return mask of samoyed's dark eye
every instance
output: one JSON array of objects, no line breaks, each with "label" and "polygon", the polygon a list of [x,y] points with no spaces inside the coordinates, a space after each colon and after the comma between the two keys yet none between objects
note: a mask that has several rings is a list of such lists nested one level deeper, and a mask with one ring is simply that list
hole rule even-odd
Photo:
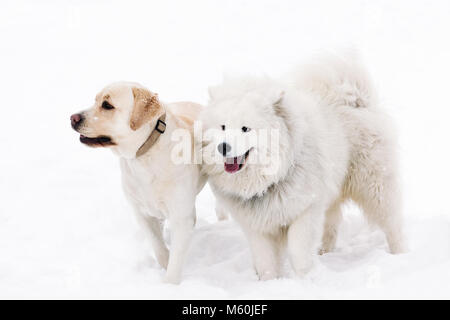
[{"label": "samoyed's dark eye", "polygon": [[102,108],[108,110],[114,109],[114,105],[113,107],[109,102],[105,101],[102,103]]},{"label": "samoyed's dark eye", "polygon": [[224,132],[225,129],[225,125],[221,125],[221,128]]},{"label": "samoyed's dark eye", "polygon": [[249,132],[251,129],[247,127],[244,126],[241,128],[243,132]]}]

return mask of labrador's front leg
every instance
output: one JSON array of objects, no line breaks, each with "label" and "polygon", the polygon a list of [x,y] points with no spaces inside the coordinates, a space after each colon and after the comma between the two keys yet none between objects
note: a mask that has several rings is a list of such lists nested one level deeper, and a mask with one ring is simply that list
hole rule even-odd
[{"label": "labrador's front leg", "polygon": [[180,283],[181,279],[182,270],[191,239],[193,228],[195,224],[195,208],[192,214],[184,216],[172,216],[169,221],[171,242],[169,261],[166,276],[166,281],[170,283],[176,284]]},{"label": "labrador's front leg", "polygon": [[148,239],[149,240],[154,251],[155,256],[160,266],[166,269],[168,265],[169,252],[163,238],[162,227],[162,223],[160,219],[155,218],[155,217],[144,212],[139,208],[140,207],[133,202],[132,203],[138,224],[142,227],[145,234]]},{"label": "labrador's front leg", "polygon": [[152,217],[148,217],[145,219],[148,227],[150,238],[151,243],[154,250],[155,255],[160,266],[167,269],[168,263],[169,252],[166,246],[163,238],[161,221],[156,218]]}]

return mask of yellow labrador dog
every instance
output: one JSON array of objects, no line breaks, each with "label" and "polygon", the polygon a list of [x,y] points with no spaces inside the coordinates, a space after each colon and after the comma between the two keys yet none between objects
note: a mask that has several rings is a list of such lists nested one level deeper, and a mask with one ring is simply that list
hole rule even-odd
[{"label": "yellow labrador dog", "polygon": [[[187,102],[165,104],[160,101],[157,94],[151,92],[137,83],[120,82],[111,84],[97,94],[94,105],[89,109],[71,116],[71,127],[80,134],[80,141],[90,147],[109,147],[120,159],[123,186],[127,198],[132,205],[140,223],[146,228],[159,265],[167,269],[166,280],[171,283],[180,283],[183,263],[196,217],[195,200],[197,195],[206,183],[206,179],[200,172],[200,166],[192,162],[177,164],[173,157],[173,152],[176,142],[172,141],[172,133],[180,129],[187,130],[189,139],[186,152],[193,151],[193,123],[202,108],[199,104]],[[163,239],[162,228],[165,218],[169,221],[171,241],[170,254]]]}]

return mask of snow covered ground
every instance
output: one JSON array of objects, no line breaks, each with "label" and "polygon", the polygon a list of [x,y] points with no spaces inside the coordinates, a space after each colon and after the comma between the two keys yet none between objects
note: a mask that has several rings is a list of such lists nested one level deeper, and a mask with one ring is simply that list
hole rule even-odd
[{"label": "snow covered ground", "polygon": [[[421,1],[202,1],[30,1],[0,1],[0,151],[0,298],[338,298],[450,298],[450,212],[447,193],[450,176],[448,77],[450,70],[449,16],[450,4],[447,0]],[[108,150],[89,149],[81,145],[69,124],[70,114],[91,105],[96,92],[109,82],[117,80],[137,80],[160,94],[164,101],[190,100],[206,103],[208,85],[218,83],[224,72],[280,74],[320,49],[330,49],[354,46],[360,50],[378,85],[384,105],[396,119],[400,130],[406,228],[411,252],[396,257],[386,253],[386,244],[380,232],[369,228],[353,206],[347,208],[336,252],[318,257],[314,270],[303,279],[296,279],[286,263],[283,279],[259,283],[253,271],[248,247],[241,231],[233,221],[216,222],[213,197],[207,187],[198,198],[198,221],[181,286],[162,283],[163,271],[158,266],[134,219],[121,191],[118,161]]]}]

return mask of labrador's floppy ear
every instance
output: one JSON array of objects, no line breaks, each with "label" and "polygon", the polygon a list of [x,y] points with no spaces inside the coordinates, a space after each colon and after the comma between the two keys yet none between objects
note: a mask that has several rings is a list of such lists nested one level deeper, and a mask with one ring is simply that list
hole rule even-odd
[{"label": "labrador's floppy ear", "polygon": [[158,98],[157,94],[152,93],[146,89],[142,88],[138,88],[134,87],[132,90],[134,98],[134,106],[131,114],[130,121],[130,128],[134,131],[140,128],[143,124],[148,122],[152,119],[160,114],[162,108]]}]

